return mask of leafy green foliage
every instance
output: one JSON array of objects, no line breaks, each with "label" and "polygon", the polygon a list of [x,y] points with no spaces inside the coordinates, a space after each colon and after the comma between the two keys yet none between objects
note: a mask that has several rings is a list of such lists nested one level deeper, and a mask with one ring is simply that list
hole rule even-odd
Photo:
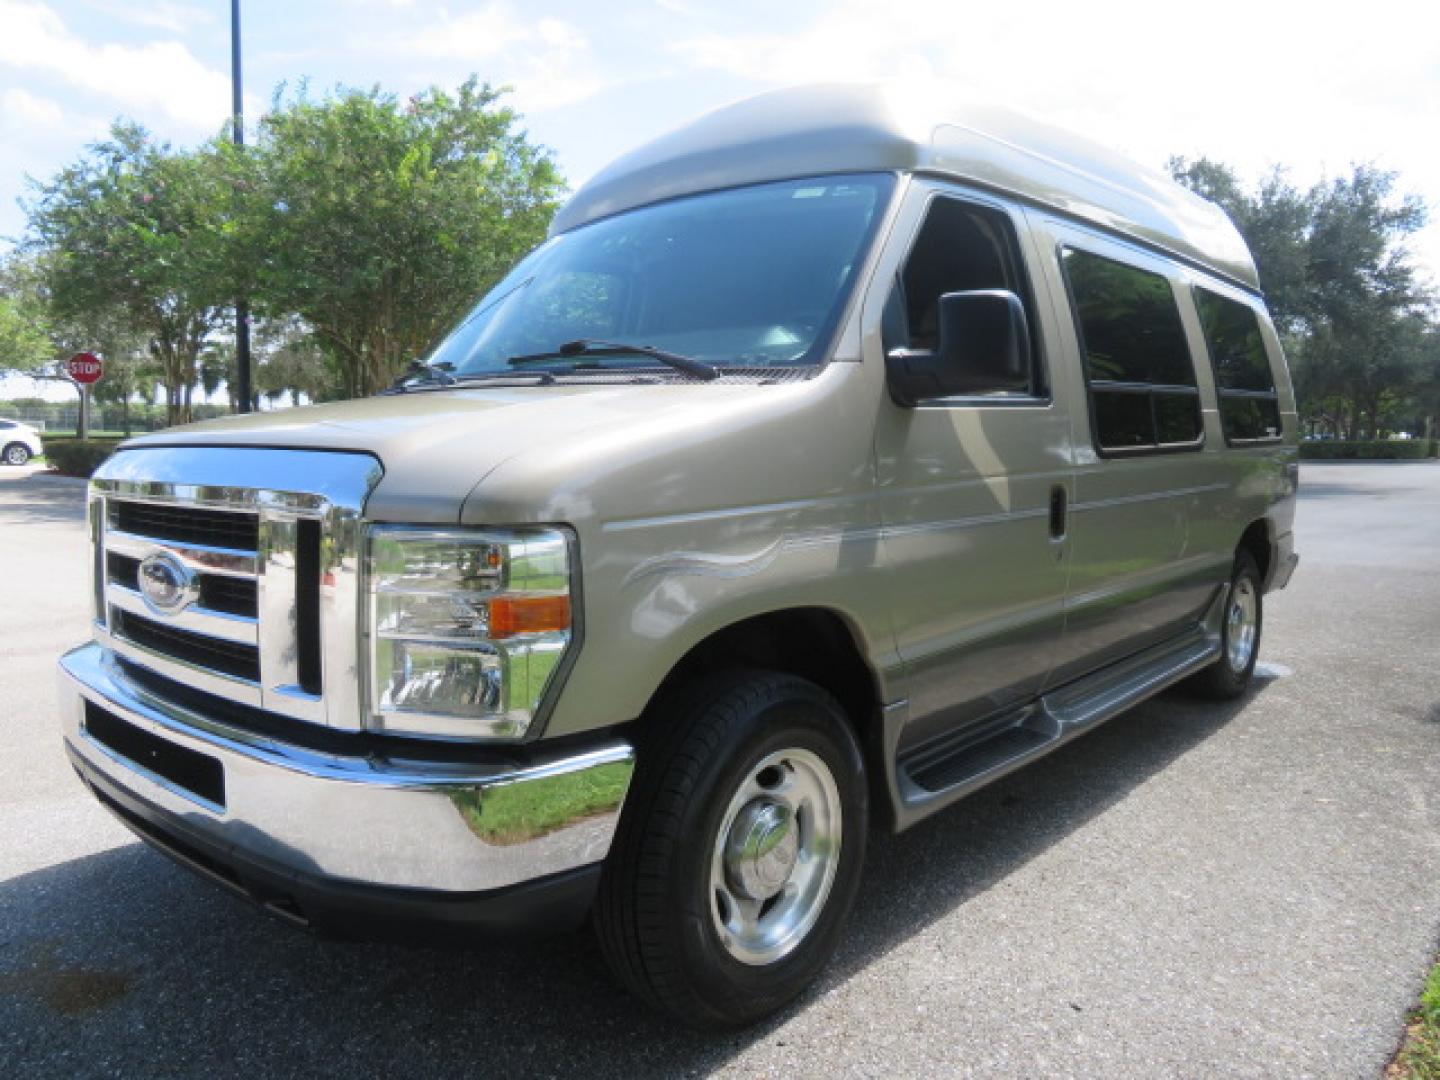
[{"label": "leafy green foliage", "polygon": [[501,94],[470,79],[453,94],[434,88],[403,103],[377,90],[340,90],[316,102],[302,93],[275,102],[254,146],[242,149],[218,139],[191,151],[177,151],[124,121],[48,182],[35,185],[28,245],[40,284],[25,295],[0,285],[0,368],[33,370],[83,347],[102,353],[108,364],[101,392],[125,402],[160,382],[172,424],[191,418],[195,387],[211,392],[227,381],[235,360],[224,329],[237,296],[253,296],[262,316],[256,328],[257,390],[272,398],[360,396],[381,388],[544,234],[564,186],[548,152],[529,142],[514,112],[497,104]]},{"label": "leafy green foliage", "polygon": [[171,423],[188,419],[200,350],[230,304],[234,249],[233,194],[220,156],[210,147],[194,153],[178,152],[154,140],[138,125],[116,122],[108,140],[92,145],[81,159],[38,188],[36,200],[28,207],[34,247],[44,253],[50,304],[56,318],[83,321],[88,311],[117,309],[123,311],[131,329],[144,335],[163,377]]},{"label": "leafy green foliage", "polygon": [[35,372],[54,361],[55,353],[51,339],[51,318],[40,287],[34,261],[11,254],[0,266],[0,372]]},{"label": "leafy green foliage", "polygon": [[241,261],[255,269],[257,298],[271,316],[298,315],[313,329],[329,356],[345,397],[372,393],[387,384],[544,234],[563,185],[548,152],[531,144],[517,127],[516,113],[497,104],[501,94],[471,79],[453,95],[434,88],[403,103],[379,90],[344,90],[316,103],[302,94],[279,102],[261,123],[257,145],[235,163],[237,183],[248,192]]},{"label": "leafy green foliage", "polygon": [[322,401],[338,396],[336,375],[325,348],[302,320],[292,316],[284,319],[271,320],[260,325],[254,338],[255,386],[258,393],[272,402],[279,402],[288,394],[292,405],[301,405],[301,394],[313,401]]},{"label": "leafy green foliage", "polygon": [[55,439],[45,439],[45,458],[61,474],[80,477],[90,477],[94,471],[114,450],[117,444],[114,440],[95,440]]},{"label": "leafy green foliage", "polygon": [[1418,197],[1397,195],[1394,174],[1363,165],[1303,192],[1291,185],[1279,169],[1267,176],[1253,192],[1244,189],[1228,166],[1205,160],[1175,159],[1169,163],[1175,179],[1225,208],[1251,248],[1271,312],[1289,354],[1302,416],[1314,426],[1348,436],[1381,434],[1388,430],[1435,428],[1440,414],[1440,340],[1434,321],[1438,298],[1420,282],[1404,241],[1424,224],[1425,209]]},{"label": "leafy green foliage", "polygon": [[1300,458],[1310,460],[1401,460],[1422,459],[1436,456],[1436,440],[1422,438],[1405,440],[1328,440],[1303,442],[1300,446]]},{"label": "leafy green foliage", "polygon": [[51,359],[52,353],[42,314],[28,308],[23,301],[11,296],[0,295],[0,372],[26,372],[36,370]]}]

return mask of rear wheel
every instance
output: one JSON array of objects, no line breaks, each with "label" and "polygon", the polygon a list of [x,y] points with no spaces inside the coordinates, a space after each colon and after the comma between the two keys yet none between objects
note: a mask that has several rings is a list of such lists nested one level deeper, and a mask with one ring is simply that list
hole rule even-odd
[{"label": "rear wheel", "polygon": [[806,988],[832,953],[857,890],[868,825],[863,762],[847,719],[836,702],[818,686],[784,674],[732,671],[707,678],[658,711],[656,736],[642,747],[639,767],[604,874],[595,915],[601,947],[618,978],[643,1000],[695,1027],[719,1028],[747,1024],[779,1009]]},{"label": "rear wheel", "polygon": [[1237,554],[1225,596],[1221,622],[1221,655],[1214,663],[1191,678],[1185,685],[1198,695],[1214,700],[1230,700],[1243,694],[1251,681],[1258,656],[1263,619],[1263,607],[1260,572],[1252,554],[1242,549]]},{"label": "rear wheel", "polygon": [[3,453],[3,459],[7,465],[18,466],[26,464],[31,456],[29,448],[22,443],[15,442],[5,446]]}]

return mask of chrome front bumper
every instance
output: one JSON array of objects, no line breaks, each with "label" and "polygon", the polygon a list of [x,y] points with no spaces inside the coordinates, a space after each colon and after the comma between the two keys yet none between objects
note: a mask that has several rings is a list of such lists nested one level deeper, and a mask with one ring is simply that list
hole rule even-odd
[{"label": "chrome front bumper", "polygon": [[[468,896],[594,866],[607,855],[635,761],[632,745],[612,736],[582,749],[547,754],[542,746],[469,752],[465,757],[346,756],[293,745],[202,714],[157,696],[128,676],[113,654],[93,642],[65,654],[58,665],[64,737],[81,777],[137,831],[137,807],[162,836],[190,836],[196,846],[310,882]],[[155,739],[217,761],[223,771],[223,805],[165,776],[164,749]],[[105,743],[86,727],[98,708],[125,727],[105,720]],[[116,746],[161,747],[161,756],[117,753]]]}]

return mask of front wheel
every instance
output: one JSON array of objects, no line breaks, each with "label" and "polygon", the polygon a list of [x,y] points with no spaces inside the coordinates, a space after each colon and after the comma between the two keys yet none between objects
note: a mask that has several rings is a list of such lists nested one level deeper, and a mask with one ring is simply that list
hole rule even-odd
[{"label": "front wheel", "polygon": [[18,466],[26,464],[31,456],[30,450],[23,443],[12,443],[5,447],[3,453],[3,459],[7,465]]},{"label": "front wheel", "polygon": [[1261,578],[1257,564],[1249,552],[1242,549],[1237,554],[1223,604],[1221,623],[1221,655],[1215,662],[1189,679],[1186,686],[1199,696],[1214,700],[1231,700],[1243,694],[1251,681],[1258,656],[1263,619]]},{"label": "front wheel", "polygon": [[784,674],[732,671],[707,678],[656,712],[654,737],[642,746],[638,772],[605,870],[595,915],[601,947],[617,977],[641,999],[695,1027],[718,1028],[748,1024],[783,1007],[809,984],[833,952],[859,884],[868,824],[863,762],[847,718],[832,697],[809,682]]}]

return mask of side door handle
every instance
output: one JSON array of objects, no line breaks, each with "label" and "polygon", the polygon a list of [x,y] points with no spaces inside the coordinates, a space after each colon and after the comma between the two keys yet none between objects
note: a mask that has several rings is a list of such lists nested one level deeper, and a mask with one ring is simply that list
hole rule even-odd
[{"label": "side door handle", "polygon": [[1049,512],[1049,527],[1051,540],[1059,541],[1064,539],[1067,531],[1068,497],[1066,488],[1062,485],[1053,485],[1050,495]]}]

